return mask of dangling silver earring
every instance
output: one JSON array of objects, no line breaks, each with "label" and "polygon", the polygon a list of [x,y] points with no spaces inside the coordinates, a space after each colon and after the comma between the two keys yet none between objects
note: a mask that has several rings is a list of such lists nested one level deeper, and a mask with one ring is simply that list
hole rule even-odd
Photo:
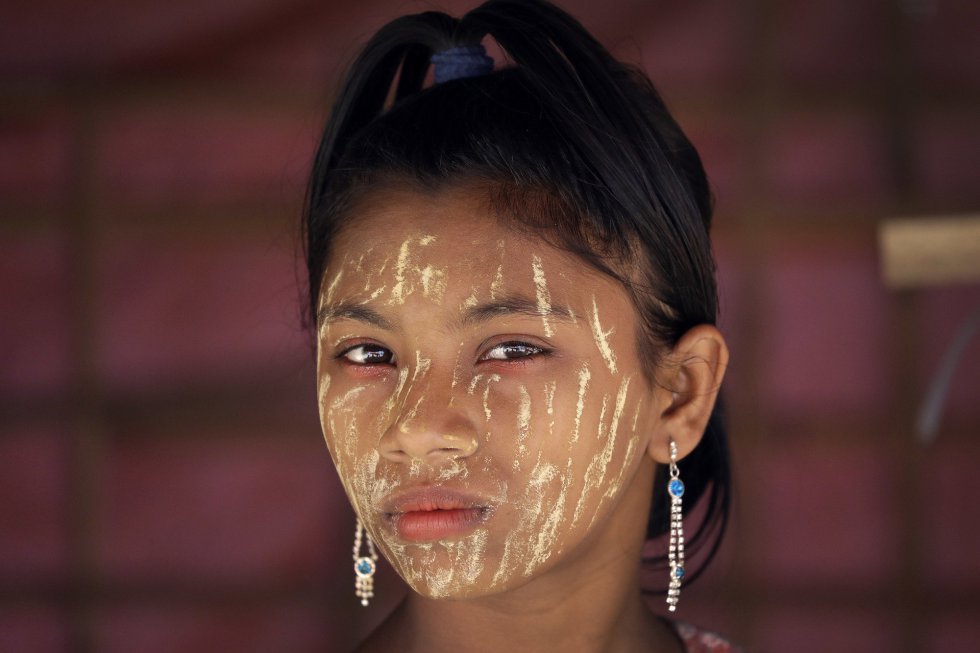
[{"label": "dangling silver earring", "polygon": [[684,566],[684,548],[682,502],[682,497],[684,493],[684,484],[679,477],[679,470],[677,466],[677,446],[674,440],[669,440],[669,451],[670,457],[668,491],[671,503],[668,557],[669,571],[669,586],[666,601],[669,611],[675,611],[679,599],[681,583],[685,573]]},{"label": "dangling silver earring", "polygon": [[[355,577],[355,595],[361,599],[362,606],[367,606],[370,598],[374,597],[373,588],[373,577],[375,573],[378,556],[371,538],[370,534],[365,531],[359,517],[356,523],[356,527],[353,554]],[[360,552],[362,541],[362,537],[366,540],[367,556],[361,556]]]}]

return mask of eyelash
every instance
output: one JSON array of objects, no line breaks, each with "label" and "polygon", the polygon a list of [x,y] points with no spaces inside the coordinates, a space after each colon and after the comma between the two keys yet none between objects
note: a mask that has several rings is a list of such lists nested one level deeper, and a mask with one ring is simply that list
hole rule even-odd
[{"label": "eyelash", "polygon": [[[380,365],[391,365],[394,361],[392,352],[382,346],[370,343],[360,343],[349,347],[340,352],[335,358],[343,363],[354,366],[369,367]],[[362,350],[362,357],[371,353],[382,353],[388,360],[369,362],[363,360],[359,361],[351,360],[349,355],[358,350]]]},{"label": "eyelash", "polygon": [[[521,341],[506,341],[508,342],[498,343],[492,347],[478,359],[480,362],[491,361],[524,361],[539,356],[546,356],[552,352],[542,347]],[[531,352],[521,356],[498,358],[489,358],[487,354],[499,349],[503,349],[512,350],[519,349]]]},{"label": "eyelash", "polygon": [[[477,361],[516,364],[524,364],[530,359],[538,357],[545,357],[551,354],[551,350],[540,346],[521,341],[506,341],[495,345],[487,350]],[[383,346],[371,343],[359,343],[342,350],[335,358],[345,364],[360,367],[372,367],[384,365],[392,365],[396,363],[393,353]],[[510,357],[492,358],[487,355],[499,349],[510,350],[522,350],[524,355]],[[364,359],[372,354],[377,355],[387,360],[376,360],[372,362]],[[360,361],[352,360],[349,355],[361,349]]]}]

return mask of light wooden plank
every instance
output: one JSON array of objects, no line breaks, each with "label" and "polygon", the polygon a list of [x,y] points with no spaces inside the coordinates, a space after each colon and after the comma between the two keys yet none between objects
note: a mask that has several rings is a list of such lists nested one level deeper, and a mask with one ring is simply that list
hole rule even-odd
[{"label": "light wooden plank", "polygon": [[887,285],[894,288],[906,288],[959,283],[980,282],[980,215],[964,215],[960,216],[942,216],[888,219],[879,224],[879,245],[881,253],[883,277]]}]

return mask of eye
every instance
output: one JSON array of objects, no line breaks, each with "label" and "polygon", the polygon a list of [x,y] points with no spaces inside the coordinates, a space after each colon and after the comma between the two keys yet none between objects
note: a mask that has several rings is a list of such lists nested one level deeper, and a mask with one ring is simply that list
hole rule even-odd
[{"label": "eye", "polygon": [[549,352],[543,348],[523,342],[518,342],[514,341],[501,343],[488,350],[480,359],[481,361],[492,360],[508,360],[528,358],[539,355],[547,354]]},{"label": "eye", "polygon": [[373,344],[360,344],[349,348],[340,353],[337,357],[339,359],[344,359],[351,364],[358,365],[379,365],[392,364],[394,360],[393,352],[379,345]]}]

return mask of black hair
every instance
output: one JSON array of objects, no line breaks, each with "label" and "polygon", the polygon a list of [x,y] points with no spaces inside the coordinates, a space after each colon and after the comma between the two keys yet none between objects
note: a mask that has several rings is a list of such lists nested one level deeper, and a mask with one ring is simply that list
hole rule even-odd
[{"label": "black hair", "polygon": [[[304,231],[309,278],[307,320],[314,326],[322,279],[334,239],[360,201],[379,188],[400,184],[427,190],[473,183],[482,186],[493,209],[511,224],[572,253],[596,269],[620,281],[629,293],[640,319],[636,342],[652,377],[661,355],[694,325],[716,323],[718,301],[709,233],[713,204],[701,159],[646,76],[614,58],[574,18],[544,0],[490,0],[459,19],[435,11],[398,18],[379,29],[350,68],[316,151],[307,198]],[[687,541],[688,556],[706,550],[701,569],[688,570],[687,579],[695,579],[717,550],[729,519],[731,484],[727,438],[719,400],[700,444],[678,464],[685,483],[685,514],[701,501],[704,516]],[[486,75],[426,86],[431,54],[453,47],[479,44],[487,36],[495,40],[511,64]],[[668,525],[667,474],[660,466],[647,531],[649,539],[664,535]],[[647,561],[663,565],[665,555]]]}]

